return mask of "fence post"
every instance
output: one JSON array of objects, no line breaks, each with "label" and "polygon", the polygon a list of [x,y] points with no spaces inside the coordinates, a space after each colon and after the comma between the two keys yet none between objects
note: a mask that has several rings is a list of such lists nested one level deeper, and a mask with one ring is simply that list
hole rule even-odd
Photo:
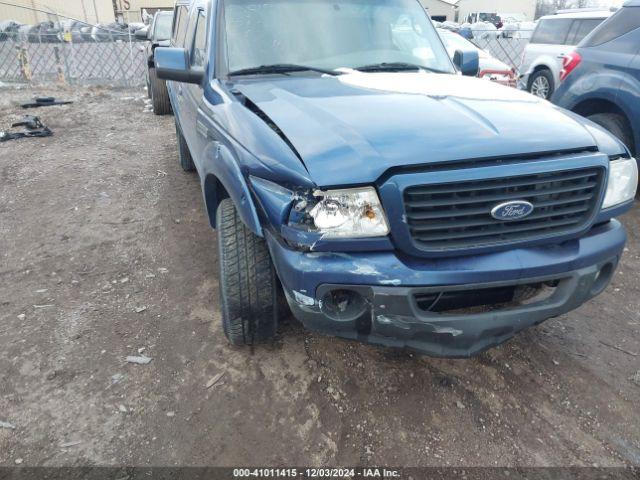
[{"label": "fence post", "polygon": [[129,30],[128,34],[129,40],[129,48],[131,67],[130,83],[128,83],[129,86],[133,86],[133,84],[135,77],[136,69],[135,69],[133,52],[132,39],[131,31]]},{"label": "fence post", "polygon": [[21,75],[26,81],[30,82],[32,77],[31,71],[29,65],[28,52],[24,42],[16,43],[17,54]]},{"label": "fence post", "polygon": [[57,44],[54,47],[54,55],[55,59],[58,82],[63,83],[65,83],[65,77],[61,60],[60,55],[60,48]]}]

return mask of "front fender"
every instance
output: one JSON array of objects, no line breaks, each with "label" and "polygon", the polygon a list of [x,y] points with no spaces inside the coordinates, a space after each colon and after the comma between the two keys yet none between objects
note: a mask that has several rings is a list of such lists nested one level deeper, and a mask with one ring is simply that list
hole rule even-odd
[{"label": "front fender", "polygon": [[211,142],[205,149],[203,153],[206,159],[212,159],[204,165],[205,170],[202,176],[202,184],[203,194],[211,226],[215,228],[216,209],[220,199],[228,195],[233,202],[240,217],[246,226],[256,235],[263,237],[262,227],[246,180],[231,151],[219,142]]}]

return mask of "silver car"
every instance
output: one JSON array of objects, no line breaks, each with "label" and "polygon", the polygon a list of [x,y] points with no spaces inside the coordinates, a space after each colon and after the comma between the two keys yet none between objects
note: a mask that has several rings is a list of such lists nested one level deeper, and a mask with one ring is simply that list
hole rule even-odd
[{"label": "silver car", "polygon": [[519,70],[521,74],[518,84],[519,88],[526,90],[537,96],[549,99],[559,84],[563,56],[571,51],[581,40],[604,20],[610,16],[613,12],[597,10],[570,11],[542,17],[538,22],[530,42],[525,48]]}]

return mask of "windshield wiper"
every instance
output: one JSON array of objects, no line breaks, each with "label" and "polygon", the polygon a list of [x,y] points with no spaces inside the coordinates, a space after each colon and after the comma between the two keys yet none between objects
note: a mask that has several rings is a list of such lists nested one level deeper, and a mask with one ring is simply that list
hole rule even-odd
[{"label": "windshield wiper", "polygon": [[440,70],[434,69],[420,65],[402,62],[382,62],[353,68],[358,71],[371,72],[385,71],[389,72],[400,71],[413,71],[424,70],[436,73],[447,73]]},{"label": "windshield wiper", "polygon": [[273,64],[271,65],[263,65],[256,67],[246,68],[230,72],[228,76],[241,75],[279,73],[284,73],[304,71],[313,71],[334,76],[342,74],[340,72],[311,66],[292,64]]}]

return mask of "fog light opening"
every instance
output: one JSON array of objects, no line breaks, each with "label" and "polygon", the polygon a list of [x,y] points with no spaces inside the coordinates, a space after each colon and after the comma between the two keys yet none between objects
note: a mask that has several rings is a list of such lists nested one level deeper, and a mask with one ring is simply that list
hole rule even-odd
[{"label": "fog light opening", "polygon": [[322,299],[321,304],[321,311],[328,317],[337,321],[349,321],[354,320],[361,316],[366,311],[366,302],[362,295],[352,290],[340,289],[327,292]]},{"label": "fog light opening", "polygon": [[603,291],[611,280],[614,270],[614,263],[608,263],[602,266],[596,275],[591,291],[591,295],[597,295]]}]

